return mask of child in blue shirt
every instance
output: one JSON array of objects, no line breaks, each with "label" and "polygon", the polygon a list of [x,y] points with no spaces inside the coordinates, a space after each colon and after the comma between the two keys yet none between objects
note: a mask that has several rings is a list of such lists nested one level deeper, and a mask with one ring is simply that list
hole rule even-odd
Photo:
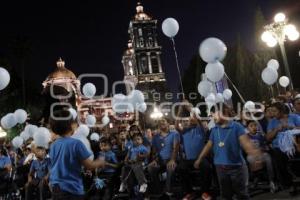
[{"label": "child in blue shirt", "polygon": [[[247,134],[250,139],[250,140],[254,146],[262,151],[262,162],[257,163],[259,164],[261,163],[266,165],[267,170],[270,183],[270,191],[273,193],[277,192],[276,191],[276,187],[274,181],[274,173],[272,161],[270,154],[267,152],[268,148],[266,144],[266,140],[264,136],[260,133],[258,131],[257,122],[251,120],[247,122],[247,126],[248,132]],[[250,164],[250,166],[254,166],[252,169],[252,171],[256,171],[257,164],[254,157],[248,154],[247,159]]]},{"label": "child in blue shirt", "polygon": [[28,200],[33,199],[33,192],[38,186],[39,191],[39,195],[40,199],[46,199],[46,193],[48,186],[48,182],[50,167],[50,159],[46,157],[46,149],[43,147],[37,147],[35,150],[35,155],[37,159],[32,161],[30,169],[28,176],[28,181],[25,187],[25,199]]},{"label": "child in blue shirt", "polygon": [[99,156],[98,154],[98,159],[106,161],[106,165],[98,170],[98,176],[106,180],[106,187],[104,193],[103,200],[110,200],[113,192],[116,177],[115,176],[116,168],[118,167],[117,163],[118,164],[115,153],[111,150],[111,146],[110,139],[108,138],[102,138],[99,145],[100,149]]},{"label": "child in blue shirt", "polygon": [[57,135],[57,138],[51,145],[49,154],[51,163],[50,175],[49,180],[52,191],[52,200],[63,200],[67,199],[78,200],[84,199],[84,191],[81,173],[82,169],[82,166],[90,170],[105,166],[105,161],[98,159],[94,161],[88,158],[92,155],[91,154],[80,140],[71,137],[74,132],[73,127],[75,130],[76,126],[75,121],[74,121],[70,112],[66,110],[60,110],[53,112],[50,118],[50,127],[53,133]]},{"label": "child in blue shirt", "polygon": [[260,155],[260,151],[254,148],[252,144],[246,134],[244,127],[240,124],[232,120],[231,111],[230,107],[224,104],[220,104],[215,106],[215,110],[213,114],[214,119],[216,126],[211,129],[211,134],[209,140],[202,151],[198,158],[194,163],[194,167],[198,168],[203,159],[209,154],[211,149],[213,149],[214,159],[214,165],[215,163],[222,198],[227,199],[232,199],[235,194],[238,199],[250,199],[249,197],[247,185],[248,177],[248,170],[242,154],[242,148],[247,152],[245,153],[255,156],[257,159]]},{"label": "child in blue shirt", "polygon": [[134,145],[129,151],[125,159],[125,161],[126,165],[122,168],[121,181],[120,189],[119,190],[120,192],[124,192],[126,188],[127,184],[126,185],[127,180],[132,173],[135,177],[140,187],[139,188],[139,192],[141,193],[145,193],[147,188],[147,182],[144,174],[144,170],[143,167],[149,154],[149,149],[145,146],[143,144],[143,136],[141,133],[137,133],[133,135],[133,141]]}]

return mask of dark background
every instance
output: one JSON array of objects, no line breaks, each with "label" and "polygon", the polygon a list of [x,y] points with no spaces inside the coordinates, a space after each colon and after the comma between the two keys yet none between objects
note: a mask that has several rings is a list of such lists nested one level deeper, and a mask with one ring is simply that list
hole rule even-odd
[{"label": "dark background", "polygon": [[[134,15],[137,1],[129,0],[106,0],[98,1],[94,0],[76,1],[56,0],[46,1],[20,1],[12,0],[0,2],[0,56],[8,59],[12,66],[21,74],[21,63],[24,64],[26,84],[30,83],[42,90],[41,83],[56,66],[55,62],[60,56],[65,60],[67,68],[73,71],[77,76],[83,73],[102,73],[107,75],[110,82],[123,79],[123,68],[121,62],[123,52],[126,48],[128,37],[127,31],[129,22]],[[299,0],[191,0],[187,1],[177,0],[142,0],[145,12],[159,21],[159,40],[163,48],[162,62],[171,91],[175,92],[178,88],[178,77],[170,41],[163,34],[160,27],[163,20],[168,17],[173,17],[177,19],[180,25],[180,30],[176,39],[180,65],[183,71],[187,68],[193,56],[198,53],[198,48],[201,41],[207,37],[214,36],[220,38],[229,46],[234,42],[238,34],[240,34],[242,43],[251,51],[255,51],[254,42],[254,16],[256,9],[260,7],[267,21],[272,21],[274,14],[279,11],[285,12],[292,22],[300,28],[300,5]],[[290,63],[295,80],[300,75],[299,66],[294,65],[300,60],[298,53],[300,45],[299,40],[293,44],[293,51],[288,53],[288,57],[298,61]]]}]

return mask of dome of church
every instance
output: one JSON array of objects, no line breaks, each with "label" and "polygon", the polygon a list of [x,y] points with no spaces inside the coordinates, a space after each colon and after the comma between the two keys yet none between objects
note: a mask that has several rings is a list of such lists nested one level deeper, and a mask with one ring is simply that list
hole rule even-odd
[{"label": "dome of church", "polygon": [[74,73],[66,68],[65,67],[65,63],[61,58],[57,61],[56,65],[57,63],[57,68],[53,72],[48,75],[47,80],[52,79],[67,78],[72,79],[76,79],[76,77]]}]

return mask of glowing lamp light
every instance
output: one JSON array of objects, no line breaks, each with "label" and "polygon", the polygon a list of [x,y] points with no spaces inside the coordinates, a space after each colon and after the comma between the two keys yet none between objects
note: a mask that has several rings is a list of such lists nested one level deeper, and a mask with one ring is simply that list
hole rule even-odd
[{"label": "glowing lamp light", "polygon": [[287,36],[296,31],[296,27],[292,24],[289,24],[285,26],[283,32],[284,30],[284,34],[287,35]]},{"label": "glowing lamp light", "polygon": [[272,35],[269,31],[267,31],[263,32],[263,34],[261,36],[262,41],[267,42],[270,40],[272,40],[274,37]]},{"label": "glowing lamp light", "polygon": [[7,136],[7,132],[5,132],[0,126],[0,138],[6,137]]},{"label": "glowing lamp light", "polygon": [[294,41],[298,39],[299,39],[300,34],[298,34],[300,33],[296,30],[292,32],[288,35],[288,39],[292,41]]},{"label": "glowing lamp light", "polygon": [[284,13],[279,13],[275,15],[274,20],[276,23],[283,22],[285,21],[286,17]]},{"label": "glowing lamp light", "polygon": [[163,117],[163,113],[162,113],[155,107],[152,113],[151,112],[150,118],[155,119],[159,119]]}]

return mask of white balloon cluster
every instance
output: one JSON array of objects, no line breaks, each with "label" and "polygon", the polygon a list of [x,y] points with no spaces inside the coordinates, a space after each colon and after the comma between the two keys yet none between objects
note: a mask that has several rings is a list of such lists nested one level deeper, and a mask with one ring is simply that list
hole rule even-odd
[{"label": "white balloon cluster", "polygon": [[223,94],[220,93],[216,94],[213,93],[213,83],[220,81],[224,77],[225,71],[224,66],[221,62],[225,57],[227,52],[227,48],[225,44],[218,38],[211,37],[206,39],[200,44],[199,51],[200,56],[207,64],[205,70],[205,76],[208,78],[203,80],[198,84],[198,91],[200,95],[204,97],[209,109],[216,103],[223,103],[225,98],[227,100],[231,99],[232,93],[229,89],[224,90]]},{"label": "white balloon cluster", "polygon": [[137,90],[132,90],[128,96],[126,96],[122,94],[117,94],[113,96],[112,103],[113,108],[114,112],[118,113],[133,112],[136,110],[143,113],[144,112],[147,110],[147,105],[145,102],[144,94],[141,91]]},{"label": "white balloon cluster", "polygon": [[29,139],[32,138],[36,146],[41,147],[47,148],[49,147],[49,143],[51,140],[51,134],[49,130],[47,128],[43,127],[38,127],[34,125],[29,124],[25,127],[24,131],[21,132],[20,135],[15,137],[12,141],[13,146],[16,148],[20,148],[23,144],[25,142]]},{"label": "white balloon cluster", "polygon": [[221,80],[223,77],[225,72],[224,67],[224,66],[221,62],[225,57],[227,52],[227,48],[225,44],[221,40],[217,38],[212,37],[204,40],[200,45],[199,52],[201,57],[204,61],[208,63],[205,69],[205,73],[208,79],[213,82],[217,82]]},{"label": "white balloon cluster", "polygon": [[277,71],[279,68],[279,62],[277,60],[273,59],[272,59],[268,61],[267,66],[262,72],[261,76],[263,81],[268,85],[270,86],[277,82],[278,77],[278,73]]},{"label": "white balloon cluster", "polygon": [[93,98],[95,96],[96,92],[96,88],[94,84],[90,83],[86,83],[83,87],[82,89],[84,96],[86,96],[88,98]]},{"label": "white balloon cluster", "polygon": [[22,124],[27,120],[27,116],[28,116],[26,111],[22,109],[18,109],[13,113],[9,113],[3,117],[2,117],[1,121],[1,125],[4,129],[8,129],[13,128],[17,123]]},{"label": "white balloon cluster", "polygon": [[8,85],[10,81],[10,76],[9,72],[5,69],[1,67],[0,68],[0,91],[6,88]]}]

